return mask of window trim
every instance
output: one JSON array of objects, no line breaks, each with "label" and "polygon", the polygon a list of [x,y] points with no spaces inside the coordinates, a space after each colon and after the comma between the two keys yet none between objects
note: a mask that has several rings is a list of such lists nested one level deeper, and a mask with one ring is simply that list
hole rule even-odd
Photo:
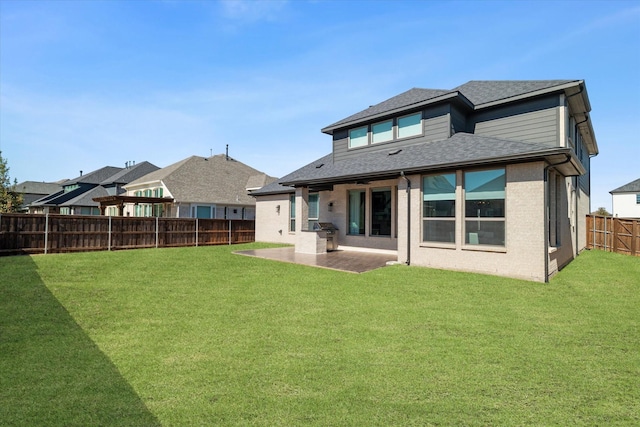
[{"label": "window trim", "polygon": [[[421,187],[422,203],[421,210],[422,214],[421,229],[421,245],[436,245],[440,247],[448,248],[455,247],[457,240],[456,226],[458,219],[458,188],[459,184],[457,171],[450,172],[446,172],[421,175]],[[452,200],[454,212],[453,216],[435,216],[431,217],[425,216],[424,204],[425,200],[424,186],[425,178],[435,176],[444,176],[446,175],[453,175],[454,181],[454,191],[452,195],[453,199],[442,199],[447,201]],[[453,222],[453,242],[448,242],[433,240],[425,240],[425,221],[440,221]],[[449,194],[447,193],[439,193],[442,194]]]},{"label": "window trim", "polygon": [[[369,135],[370,133],[368,124],[363,126],[360,126],[355,128],[349,129],[348,134],[348,148],[351,149],[361,148],[370,145],[370,140]],[[352,132],[353,132],[364,129],[365,131],[365,135],[364,137],[366,141],[364,144],[356,145],[352,145]]]},{"label": "window trim", "polygon": [[[506,250],[507,242],[507,185],[508,181],[507,176],[507,166],[500,167],[462,170],[462,205],[461,209],[462,221],[462,243],[464,249],[482,248],[483,251],[487,248],[497,248],[501,250]],[[501,169],[504,173],[504,195],[502,200],[504,204],[502,217],[471,217],[467,219],[466,211],[467,207],[467,173],[481,172],[486,171],[496,171]],[[502,222],[504,225],[504,243],[501,245],[494,244],[468,243],[467,240],[468,236],[467,229],[467,221],[488,222]],[[499,199],[488,199],[491,200],[501,200]]]},{"label": "window trim", "polygon": [[[423,111],[413,112],[413,113],[397,117],[396,122],[396,136],[395,140],[401,140],[418,137],[424,135],[424,122]],[[419,125],[420,129],[419,133],[414,134],[405,136],[401,136],[400,133],[401,128],[400,125],[400,120],[408,118],[413,116],[420,116]]]},{"label": "window trim", "polygon": [[[380,144],[396,140],[395,139],[395,126],[394,119],[388,119],[380,122],[372,123],[370,132],[371,134],[371,140],[370,144],[372,145],[376,144]],[[387,123],[391,123],[391,127],[390,131],[391,133],[390,138],[382,140],[375,141],[375,137],[376,133],[374,131],[374,127],[382,125]],[[389,131],[384,131],[387,132]]]}]

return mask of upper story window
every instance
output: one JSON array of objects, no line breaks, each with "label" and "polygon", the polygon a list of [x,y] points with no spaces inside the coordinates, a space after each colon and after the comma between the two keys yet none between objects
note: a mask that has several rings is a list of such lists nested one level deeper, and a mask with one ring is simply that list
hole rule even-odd
[{"label": "upper story window", "polygon": [[354,148],[368,145],[368,126],[364,126],[359,128],[353,129],[349,131],[349,148]]},{"label": "upper story window", "polygon": [[640,204],[640,193],[636,194],[636,203],[639,204]]},{"label": "upper story window", "polygon": [[388,120],[383,122],[374,124],[372,126],[372,143],[379,143],[389,141],[393,139],[393,120]]},{"label": "upper story window", "polygon": [[398,138],[404,138],[418,135],[422,134],[422,113],[417,113],[411,115],[398,118]]},{"label": "upper story window", "polygon": [[422,112],[418,112],[413,114],[368,125],[355,128],[349,130],[348,149],[363,147],[370,145],[392,141],[395,139],[400,139],[418,136],[423,134],[422,117]]}]

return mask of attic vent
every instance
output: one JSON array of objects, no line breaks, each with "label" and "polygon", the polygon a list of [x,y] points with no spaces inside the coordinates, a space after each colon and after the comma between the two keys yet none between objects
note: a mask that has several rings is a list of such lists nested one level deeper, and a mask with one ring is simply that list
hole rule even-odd
[{"label": "attic vent", "polygon": [[402,151],[402,149],[398,149],[393,151],[388,152],[389,157],[390,156],[398,154]]},{"label": "attic vent", "polygon": [[324,163],[323,163],[316,165],[317,170],[318,169],[324,166]]}]

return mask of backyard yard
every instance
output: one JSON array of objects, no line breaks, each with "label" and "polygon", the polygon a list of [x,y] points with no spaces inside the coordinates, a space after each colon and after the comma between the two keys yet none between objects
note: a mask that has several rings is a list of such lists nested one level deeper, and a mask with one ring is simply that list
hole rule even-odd
[{"label": "backyard yard", "polygon": [[394,265],[361,274],[341,272],[236,255],[232,251],[264,247],[258,244],[0,257],[0,425],[7,426],[155,426],[228,425],[287,426],[304,425],[335,426],[640,425],[640,258],[588,250],[546,284],[489,276]]}]

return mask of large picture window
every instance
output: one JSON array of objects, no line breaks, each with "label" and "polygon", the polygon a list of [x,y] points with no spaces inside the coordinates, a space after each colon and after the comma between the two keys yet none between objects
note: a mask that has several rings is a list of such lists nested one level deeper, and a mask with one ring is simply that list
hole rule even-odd
[{"label": "large picture window", "polygon": [[465,243],[471,245],[486,245],[505,246],[505,197],[506,177],[504,168],[497,169],[465,172],[464,177],[465,199]]},{"label": "large picture window", "polygon": [[354,148],[368,145],[368,129],[367,125],[362,127],[356,128],[349,131],[349,148]]},{"label": "large picture window", "polygon": [[365,235],[365,191],[361,190],[353,190],[349,192],[349,213],[348,217],[349,225],[348,229],[350,235]]},{"label": "large picture window", "polygon": [[455,243],[455,219],[456,209],[455,205],[456,197],[456,173],[451,173],[447,174],[432,175],[423,177],[423,242]]},{"label": "large picture window", "polygon": [[383,189],[376,189],[372,190],[371,209],[371,235],[378,236],[391,236],[392,210],[391,190],[387,188]]},{"label": "large picture window", "polygon": [[423,134],[422,133],[422,113],[417,113],[411,115],[398,118],[398,138],[404,138]]}]

